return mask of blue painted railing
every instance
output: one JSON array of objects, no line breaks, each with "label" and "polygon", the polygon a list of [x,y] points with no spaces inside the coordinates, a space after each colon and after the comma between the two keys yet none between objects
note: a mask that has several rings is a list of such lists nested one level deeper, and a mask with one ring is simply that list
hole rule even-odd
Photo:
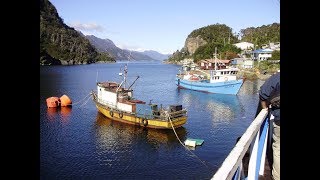
[{"label": "blue painted railing", "polygon": [[[262,109],[260,112],[241,137],[222,164],[221,166],[211,179],[216,180],[244,180],[242,179],[250,180],[258,180],[259,175],[264,175],[264,168],[266,156],[266,148],[270,146],[272,136],[272,125],[273,117],[271,114],[270,118],[267,109]],[[250,155],[248,167],[248,174],[249,175],[245,176],[243,168],[243,158],[249,148],[250,148]]]}]

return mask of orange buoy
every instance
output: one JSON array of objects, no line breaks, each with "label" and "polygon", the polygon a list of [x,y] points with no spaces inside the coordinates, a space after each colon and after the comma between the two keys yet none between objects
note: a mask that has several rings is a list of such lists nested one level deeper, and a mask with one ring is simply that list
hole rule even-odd
[{"label": "orange buoy", "polygon": [[60,97],[61,106],[71,106],[72,105],[72,101],[71,100],[68,96],[64,95]]},{"label": "orange buoy", "polygon": [[49,108],[53,107],[57,107],[60,106],[60,99],[57,97],[50,97],[46,99],[47,107]]}]

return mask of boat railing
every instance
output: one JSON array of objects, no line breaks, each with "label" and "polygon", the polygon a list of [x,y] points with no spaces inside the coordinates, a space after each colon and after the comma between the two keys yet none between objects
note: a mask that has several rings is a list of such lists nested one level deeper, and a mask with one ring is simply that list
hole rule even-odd
[{"label": "boat railing", "polygon": [[187,110],[186,109],[182,109],[182,110],[170,112],[168,113],[170,117],[171,118],[175,118],[179,117],[184,116],[187,114]]},{"label": "boat railing", "polygon": [[172,119],[180,117],[185,116],[187,115],[187,111],[186,109],[182,109],[182,110],[171,112],[165,111],[167,112],[160,112],[159,115],[153,114],[146,114],[139,112],[135,113],[138,117],[142,117],[148,119],[158,119],[164,121],[169,121],[168,114],[171,119]]},{"label": "boat railing", "polygon": [[[272,122],[274,117],[269,115],[267,109],[262,109],[241,137],[212,178],[212,180],[230,180],[228,179],[237,180],[243,179],[254,180],[258,180],[259,175],[264,175],[264,171],[266,155],[267,153],[266,149],[270,147],[272,136]],[[244,172],[243,163],[243,159],[249,148],[249,162],[247,171],[246,175]]]}]

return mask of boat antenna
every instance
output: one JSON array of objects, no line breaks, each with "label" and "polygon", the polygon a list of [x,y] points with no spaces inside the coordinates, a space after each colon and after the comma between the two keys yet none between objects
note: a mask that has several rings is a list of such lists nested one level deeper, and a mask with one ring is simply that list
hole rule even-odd
[{"label": "boat antenna", "polygon": [[125,87],[127,78],[127,74],[128,70],[127,67],[127,63],[126,62],[124,69],[124,74],[123,79],[124,89]]},{"label": "boat antenna", "polygon": [[134,81],[128,88],[128,91],[130,89],[139,77],[138,75],[137,77]]},{"label": "boat antenna", "polygon": [[98,71],[97,69],[96,78],[96,82],[97,84],[98,75]]}]

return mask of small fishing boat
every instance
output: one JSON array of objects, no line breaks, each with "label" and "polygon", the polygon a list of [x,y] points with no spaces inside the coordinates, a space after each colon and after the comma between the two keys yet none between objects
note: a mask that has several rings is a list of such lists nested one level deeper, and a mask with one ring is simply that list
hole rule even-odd
[{"label": "small fishing boat", "polygon": [[243,79],[241,78],[237,78],[237,74],[239,70],[238,68],[224,68],[218,69],[217,67],[217,63],[216,52],[215,54],[215,69],[210,71],[209,77],[206,77],[202,75],[200,71],[198,72],[200,73],[192,73],[189,71],[185,71],[184,73],[180,72],[180,73],[176,75],[176,79],[175,82],[178,87],[178,88],[187,89],[212,93],[227,94],[229,94],[236,95],[239,91],[243,83]]},{"label": "small fishing boat", "polygon": [[161,104],[159,108],[157,104],[150,103],[148,105],[144,101],[133,98],[133,91],[132,87],[133,85],[139,77],[139,76],[135,79],[131,85],[127,89],[125,86],[127,79],[127,74],[128,70],[126,64],[124,68],[124,73],[119,73],[120,76],[123,76],[123,79],[121,83],[113,82],[114,81],[97,82],[97,91],[92,91],[93,100],[99,112],[109,118],[113,120],[118,121],[125,123],[144,127],[148,128],[163,129],[169,129],[176,128],[180,127],[186,123],[187,119],[187,110],[182,108],[182,105],[171,105],[165,109]]}]

